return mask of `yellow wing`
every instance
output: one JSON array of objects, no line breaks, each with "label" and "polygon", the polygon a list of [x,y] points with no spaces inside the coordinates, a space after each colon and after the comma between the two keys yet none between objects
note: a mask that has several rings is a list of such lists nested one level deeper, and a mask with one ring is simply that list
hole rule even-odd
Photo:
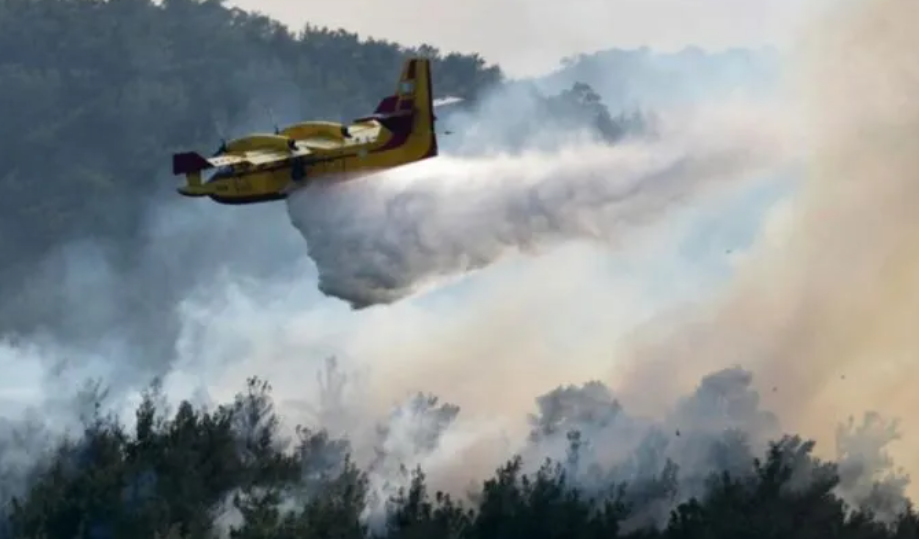
[{"label": "yellow wing", "polygon": [[215,168],[245,164],[256,167],[304,156],[311,153],[308,147],[296,143],[292,149],[281,150],[274,148],[260,148],[260,149],[228,151],[212,157],[206,158],[195,152],[184,152],[173,156],[173,174],[192,174]]},{"label": "yellow wing", "polygon": [[239,154],[232,154],[234,158],[240,160],[236,162],[245,162],[255,166],[259,166],[278,162],[288,160],[295,157],[299,157],[310,153],[308,149],[298,147],[294,150],[282,151],[271,149],[262,149],[246,151]]}]

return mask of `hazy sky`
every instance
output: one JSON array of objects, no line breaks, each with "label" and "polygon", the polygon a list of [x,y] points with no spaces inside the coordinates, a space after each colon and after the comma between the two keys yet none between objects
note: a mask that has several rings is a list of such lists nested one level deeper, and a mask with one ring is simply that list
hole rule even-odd
[{"label": "hazy sky", "polygon": [[498,62],[512,75],[536,74],[554,68],[563,56],[613,47],[633,48],[645,45],[656,49],[673,50],[692,44],[707,48],[722,48],[736,46],[784,45],[791,39],[797,26],[809,10],[827,0],[570,0],[564,3],[535,0],[334,0],[231,0],[230,4],[250,10],[258,10],[297,28],[307,22],[355,31],[363,35],[395,40],[410,45],[429,43],[446,50],[481,53],[491,62]]}]

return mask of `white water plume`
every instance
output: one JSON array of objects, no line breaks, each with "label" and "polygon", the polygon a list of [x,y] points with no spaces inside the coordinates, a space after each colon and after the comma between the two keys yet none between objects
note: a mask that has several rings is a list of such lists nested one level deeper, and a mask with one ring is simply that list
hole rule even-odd
[{"label": "white water plume", "polygon": [[537,253],[572,240],[591,240],[616,248],[673,212],[691,205],[701,195],[734,187],[788,162],[788,146],[781,123],[767,109],[734,107],[708,109],[674,121],[657,137],[609,145],[582,138],[552,152],[536,152],[460,158],[447,155],[352,182],[311,187],[296,193],[289,202],[290,218],[306,239],[309,253],[319,269],[321,290],[358,308],[400,300],[445,279],[488,266],[511,252]]}]

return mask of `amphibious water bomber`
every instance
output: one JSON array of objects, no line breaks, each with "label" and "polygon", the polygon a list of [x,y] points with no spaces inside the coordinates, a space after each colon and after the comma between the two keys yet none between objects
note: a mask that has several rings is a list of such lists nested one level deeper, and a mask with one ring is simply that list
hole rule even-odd
[{"label": "amphibious water bomber", "polygon": [[[438,152],[432,91],[430,60],[425,58],[409,58],[404,63],[395,93],[382,99],[373,114],[346,124],[324,121],[308,121],[276,129],[274,133],[258,133],[223,142],[212,157],[207,158],[193,151],[173,154],[173,175],[185,175],[185,184],[177,189],[180,194],[189,197],[208,197],[218,203],[238,205],[283,200],[291,193],[318,179],[348,180],[437,156]],[[205,179],[202,175],[208,170],[211,174]]]}]

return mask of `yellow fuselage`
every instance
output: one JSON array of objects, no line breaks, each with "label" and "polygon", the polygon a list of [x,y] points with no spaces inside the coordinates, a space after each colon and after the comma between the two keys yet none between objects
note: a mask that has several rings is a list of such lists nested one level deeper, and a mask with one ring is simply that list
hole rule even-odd
[{"label": "yellow fuselage", "polygon": [[[400,141],[400,137],[377,125],[355,126],[349,127],[352,137],[337,141],[326,133],[321,137],[315,135],[305,140],[298,139],[308,144],[311,153],[303,157],[303,180],[294,184],[293,163],[253,165],[243,163],[218,171],[202,184],[198,194],[209,196],[217,202],[228,204],[244,204],[285,199],[292,187],[302,187],[316,181],[344,181],[418,161],[437,155],[433,133],[418,132],[414,130]],[[264,147],[269,135],[258,135],[230,142],[227,147],[231,151],[243,150],[243,145],[250,142],[253,146]],[[288,131],[295,131],[290,128],[282,133],[287,136],[305,134]],[[310,127],[309,123],[294,127]]]},{"label": "yellow fuselage", "polygon": [[[186,175],[187,183],[178,189],[181,194],[193,197],[206,196],[224,204],[245,204],[284,199],[292,191],[316,181],[333,181],[351,179],[436,156],[438,152],[434,123],[430,63],[428,59],[414,58],[405,61],[396,92],[382,100],[373,115],[348,125],[323,121],[304,122],[290,126],[273,134],[255,134],[225,143],[216,157],[206,159],[192,152],[174,155],[173,173]],[[201,177],[202,171],[215,169],[214,173],[205,180]]]}]

